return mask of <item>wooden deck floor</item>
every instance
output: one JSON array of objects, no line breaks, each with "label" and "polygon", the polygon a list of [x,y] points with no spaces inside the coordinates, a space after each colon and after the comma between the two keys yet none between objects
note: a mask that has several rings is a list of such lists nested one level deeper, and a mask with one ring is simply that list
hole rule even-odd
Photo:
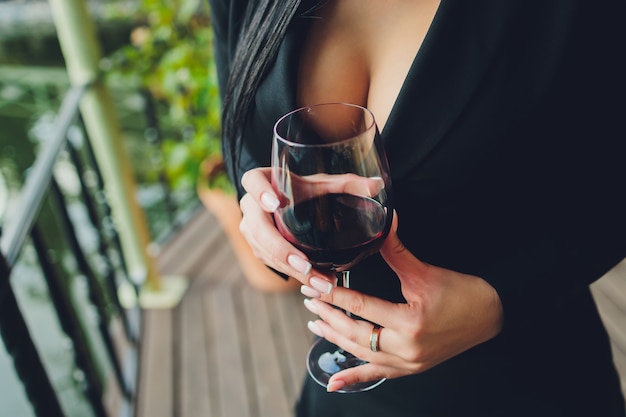
[{"label": "wooden deck floor", "polygon": [[186,275],[191,282],[187,293],[179,306],[170,310],[145,310],[144,315],[144,329],[137,412],[138,417],[291,417],[299,389],[305,376],[305,355],[313,339],[305,324],[312,317],[302,304],[303,296],[298,292],[278,294],[265,294],[251,287],[245,280],[226,237],[213,216],[201,209],[163,250],[158,262],[164,274]]},{"label": "wooden deck floor", "polygon": [[[305,355],[313,338],[304,325],[312,317],[302,304],[303,296],[298,293],[278,294],[263,294],[246,283],[225,235],[212,215],[201,209],[162,251],[158,261],[164,274],[186,275],[192,282],[180,306],[170,310],[145,310],[137,413],[139,417],[292,417],[297,394],[305,374]],[[626,284],[626,260],[592,287],[607,328],[612,338],[616,364],[621,374],[623,387],[626,394]]]}]

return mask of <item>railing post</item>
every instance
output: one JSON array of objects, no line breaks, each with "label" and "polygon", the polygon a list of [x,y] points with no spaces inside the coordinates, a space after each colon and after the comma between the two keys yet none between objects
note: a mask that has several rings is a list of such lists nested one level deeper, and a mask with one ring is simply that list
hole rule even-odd
[{"label": "railing post", "polygon": [[0,251],[0,343],[4,342],[7,351],[13,358],[15,369],[22,381],[28,398],[37,416],[42,417],[60,417],[64,416],[59,400],[48,376],[47,372],[31,336],[27,325],[21,312],[10,282],[10,275],[11,269]]},{"label": "railing post", "polygon": [[148,251],[151,240],[144,213],[136,201],[136,186],[130,162],[123,145],[121,129],[115,111],[115,107],[109,92],[100,76],[99,64],[101,53],[94,25],[88,12],[85,0],[49,0],[59,42],[62,50],[71,85],[90,85],[81,102],[81,111],[95,155],[103,177],[114,220],[118,229],[131,279],[140,289],[140,303],[148,308],[170,307],[177,304],[184,293],[188,284],[185,277],[173,276],[159,276],[155,261]]}]

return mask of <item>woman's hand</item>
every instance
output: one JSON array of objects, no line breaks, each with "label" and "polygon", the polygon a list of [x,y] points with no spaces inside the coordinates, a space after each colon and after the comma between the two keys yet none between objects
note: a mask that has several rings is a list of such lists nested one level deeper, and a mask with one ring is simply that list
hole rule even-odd
[{"label": "woman's hand", "polygon": [[[270,181],[270,168],[258,168],[246,172],[242,178],[242,185],[247,192],[239,202],[243,217],[239,227],[240,231],[246,239],[256,257],[269,266],[297,279],[307,285],[311,265],[304,254],[285,240],[276,228],[271,214],[279,207],[280,203],[272,188]],[[331,283],[327,283],[329,292]]]},{"label": "woman's hand", "polygon": [[[240,230],[258,258],[270,267],[294,277],[303,283],[302,292],[313,299],[306,301],[307,307],[322,319],[309,324],[310,330],[370,363],[335,374],[330,380],[329,392],[357,382],[398,377],[422,372],[474,346],[492,338],[499,333],[502,324],[502,308],[496,291],[486,282],[480,278],[425,264],[413,256],[403,245],[396,234],[398,216],[394,216],[394,226],[380,253],[400,279],[406,304],[395,304],[351,290],[335,286],[335,279],[313,270],[305,255],[283,238],[274,225],[272,214],[281,204],[270,183],[270,168],[259,168],[246,172],[241,181],[247,193],[240,202],[243,217]],[[380,334],[380,351],[372,352],[369,345],[372,325],[365,321],[352,319],[330,305],[330,303],[384,327]],[[349,176],[345,182],[325,181],[334,189],[344,191],[365,189],[356,185]]]},{"label": "woman's hand", "polygon": [[272,214],[281,204],[270,183],[270,168],[256,168],[245,173],[242,178],[242,185],[247,192],[241,199],[240,206],[242,213],[242,220],[239,228],[257,258],[274,269],[295,278],[306,285],[302,288],[316,288],[316,293],[329,293],[336,284],[336,279],[317,272],[311,277],[312,266],[305,255],[291,244],[279,233],[274,223]]},{"label": "woman's hand", "polygon": [[[244,236],[252,249],[256,257],[272,268],[291,276],[323,293],[329,293],[336,284],[336,278],[328,276],[314,270],[314,277],[310,276],[312,267],[304,254],[283,238],[276,228],[271,214],[284,204],[276,195],[270,183],[270,168],[258,168],[246,172],[242,178],[242,185],[247,192],[241,200],[240,205],[243,216],[240,226],[240,231]],[[291,198],[297,201],[309,199],[317,195],[331,193],[347,193],[355,195],[368,196],[376,195],[385,186],[381,177],[364,178],[353,174],[332,175],[324,174],[317,174],[303,177],[290,176],[291,182]]]},{"label": "woman's hand", "polygon": [[[501,330],[503,313],[499,297],[494,288],[480,278],[426,264],[414,257],[404,246],[396,234],[397,220],[395,215],[393,228],[381,251],[382,256],[399,277],[406,304],[396,304],[340,287],[334,288],[330,294],[322,294],[310,288],[303,288],[303,293],[314,298],[305,302],[308,308],[322,319],[309,323],[310,330],[369,363],[337,373],[329,381],[328,391],[335,391],[346,385],[385,378],[394,378],[422,372],[496,336]],[[373,352],[370,348],[371,323],[352,319],[339,310],[333,308],[330,304],[337,306],[365,319],[383,326],[379,339],[379,351]]]}]

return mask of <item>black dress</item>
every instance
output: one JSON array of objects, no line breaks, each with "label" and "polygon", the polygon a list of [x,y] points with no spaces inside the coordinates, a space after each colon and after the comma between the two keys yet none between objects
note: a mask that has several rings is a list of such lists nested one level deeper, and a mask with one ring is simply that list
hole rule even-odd
[{"label": "black dress", "polygon": [[[297,416],[374,416],[379,417],[474,416],[523,417],[625,416],[625,406],[611,356],[610,344],[587,286],[626,257],[626,68],[621,60],[626,48],[626,1],[550,0],[532,1],[443,0],[382,133],[391,166],[400,224],[399,236],[412,253],[425,262],[484,278],[499,292],[504,308],[504,329],[499,336],[421,374],[387,381],[372,391],[360,394],[330,394],[307,378],[297,408]],[[273,123],[294,107],[300,47],[308,25],[306,16],[295,16],[276,58],[257,92],[243,135],[244,145],[238,175],[255,166],[268,166]],[[229,70],[246,1],[211,0],[216,38],[219,78],[223,86]],[[399,281],[377,255],[355,267],[351,281],[355,289],[401,303]]]}]

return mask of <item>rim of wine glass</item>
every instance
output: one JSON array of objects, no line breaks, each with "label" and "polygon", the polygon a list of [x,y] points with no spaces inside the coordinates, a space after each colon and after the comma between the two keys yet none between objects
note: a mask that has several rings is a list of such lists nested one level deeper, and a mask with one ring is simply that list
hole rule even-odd
[{"label": "rim of wine glass", "polygon": [[372,111],[366,107],[356,104],[344,102],[327,102],[317,104],[299,107],[287,113],[278,119],[273,128],[274,136],[290,146],[297,147],[310,147],[312,148],[319,147],[319,148],[336,146],[336,145],[353,140],[361,134],[353,136],[334,142],[322,144],[307,144],[294,142],[285,138],[277,132],[277,128],[282,121],[294,114],[304,110],[333,105],[342,105],[354,107],[363,110],[371,116],[371,122],[362,132],[366,132],[373,128],[377,129],[377,125],[375,117]]}]

